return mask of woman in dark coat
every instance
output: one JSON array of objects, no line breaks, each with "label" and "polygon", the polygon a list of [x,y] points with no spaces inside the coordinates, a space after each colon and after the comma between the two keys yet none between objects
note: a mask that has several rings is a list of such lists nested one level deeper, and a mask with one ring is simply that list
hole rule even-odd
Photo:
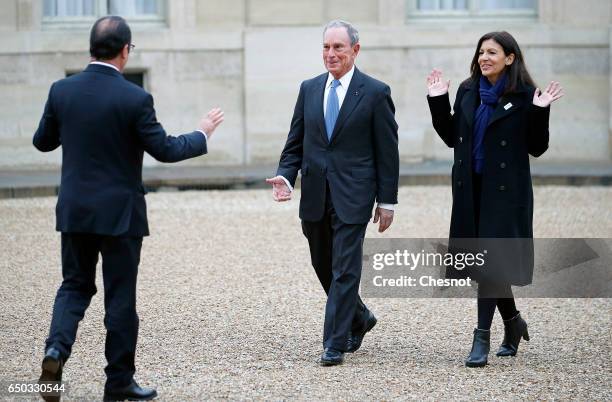
[{"label": "woman in dark coat", "polygon": [[525,285],[531,283],[533,270],[533,198],[529,159],[529,154],[538,157],[547,150],[549,138],[548,125],[550,104],[564,95],[558,82],[551,82],[544,92],[536,88],[526,68],[520,48],[514,38],[508,32],[490,32],[479,39],[471,65],[471,76],[459,86],[451,114],[448,90],[450,82],[443,79],[441,70],[433,70],[427,78],[429,104],[434,128],[443,141],[455,151],[452,178],[453,201],[449,242],[460,238],[501,239],[504,259],[483,271],[488,275],[478,276],[472,271],[468,272],[478,283],[478,322],[471,350],[465,366],[478,367],[486,365],[490,346],[490,329],[496,306],[504,320],[505,334],[497,356],[515,356],[521,338],[529,340],[527,324],[517,310],[510,285]]}]

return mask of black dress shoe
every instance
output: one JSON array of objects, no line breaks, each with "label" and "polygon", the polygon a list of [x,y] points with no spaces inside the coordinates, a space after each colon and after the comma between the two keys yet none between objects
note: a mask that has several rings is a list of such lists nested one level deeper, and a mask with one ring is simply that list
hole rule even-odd
[{"label": "black dress shoe", "polygon": [[138,401],[151,400],[157,397],[157,393],[155,389],[151,388],[144,388],[139,386],[133,379],[130,384],[126,386],[121,388],[111,389],[106,389],[104,393],[104,401],[122,401],[126,400],[131,401]]},{"label": "black dress shoe", "polygon": [[528,342],[530,338],[528,333],[527,324],[523,318],[521,317],[519,312],[516,316],[508,320],[504,320],[504,339],[497,352],[496,355],[501,357],[508,356],[514,356],[516,355],[521,338],[525,339]]},{"label": "black dress shoe", "polygon": [[466,367],[482,367],[486,365],[488,361],[488,355],[490,348],[490,330],[474,329],[474,335],[472,349],[468,357],[465,362]]},{"label": "black dress shoe", "polygon": [[347,353],[353,353],[359,349],[363,341],[364,336],[368,332],[376,325],[377,321],[375,317],[372,312],[368,311],[368,316],[359,332],[353,333],[349,336],[347,343]]},{"label": "black dress shoe", "polygon": [[344,359],[344,352],[331,348],[326,348],[321,356],[320,363],[321,366],[330,366],[339,365],[343,363]]},{"label": "black dress shoe", "polygon": [[[47,384],[60,386],[61,384],[63,365],[64,361],[57,349],[50,347],[46,352],[42,362],[42,372],[39,380],[39,384]],[[40,393],[41,397],[48,402],[56,402],[60,401],[60,395],[56,393]]]}]

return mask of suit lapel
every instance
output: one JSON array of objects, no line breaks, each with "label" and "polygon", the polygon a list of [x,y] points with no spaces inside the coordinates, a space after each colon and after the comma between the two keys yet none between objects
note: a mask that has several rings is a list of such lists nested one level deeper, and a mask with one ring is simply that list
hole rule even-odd
[{"label": "suit lapel", "polygon": [[479,98],[477,85],[472,84],[464,96],[461,102],[461,109],[466,119],[466,121],[469,127],[472,128],[474,119],[475,112],[478,106]]},{"label": "suit lapel", "polygon": [[363,97],[363,78],[361,72],[355,67],[354,73],[348,88],[337,118],[333,133],[331,137],[331,142],[335,141],[339,134],[344,124]]},{"label": "suit lapel", "polygon": [[504,118],[513,113],[522,107],[523,103],[522,97],[515,94],[510,94],[509,96],[505,96],[501,98],[492,115],[488,123],[487,127],[496,121]]},{"label": "suit lapel", "polygon": [[319,129],[321,136],[325,143],[329,142],[328,141],[327,132],[325,124],[324,115],[324,109],[323,105],[325,85],[327,81],[328,74],[321,74],[321,77],[317,83],[314,92],[314,106],[316,113]]}]

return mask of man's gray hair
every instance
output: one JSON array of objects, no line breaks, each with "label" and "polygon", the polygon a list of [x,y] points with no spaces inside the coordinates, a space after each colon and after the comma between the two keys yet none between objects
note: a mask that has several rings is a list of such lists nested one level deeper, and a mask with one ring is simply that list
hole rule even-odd
[{"label": "man's gray hair", "polygon": [[323,35],[325,35],[326,31],[330,28],[342,27],[346,29],[351,42],[351,46],[353,46],[359,42],[359,34],[357,29],[349,22],[342,20],[332,20],[324,27]]}]

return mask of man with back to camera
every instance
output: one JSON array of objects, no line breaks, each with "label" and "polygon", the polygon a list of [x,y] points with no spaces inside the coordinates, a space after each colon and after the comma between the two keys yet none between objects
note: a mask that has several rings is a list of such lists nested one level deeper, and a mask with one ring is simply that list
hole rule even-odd
[{"label": "man with back to camera", "polygon": [[295,108],[288,137],[280,158],[277,176],[266,180],[273,186],[273,198],[277,201],[289,201],[299,169],[302,175],[301,186],[300,216],[304,235],[308,239],[313,267],[327,295],[324,327],[323,352],[319,363],[325,367],[343,363],[345,352],[353,352],[359,349],[366,333],[374,327],[377,320],[364,304],[358,294],[362,265],[363,242],[368,221],[372,215],[374,200],[378,202],[373,223],[379,223],[379,232],[385,231],[392,223],[397,196],[399,175],[398,129],[394,116],[394,105],[387,85],[359,71],[354,64],[360,49],[358,32],[349,22],[334,19],[324,28],[323,61],[328,72],[302,83]]},{"label": "man with back to camera", "polygon": [[[56,229],[61,232],[62,271],[63,281],[56,295],[49,335],[46,342],[40,382],[61,382],[63,366],[70,355],[79,323],[96,291],[95,268],[101,253],[103,271],[106,338],[105,353],[107,361],[104,400],[149,400],[158,396],[155,389],[141,387],[134,381],[137,336],[139,319],[136,310],[136,281],[143,237],[149,234],[142,176],[143,155],[145,151],[161,162],[175,162],[207,154],[207,141],[224,118],[221,109],[214,108],[201,120],[199,129],[177,137],[168,136],[156,118],[152,96],[127,80],[121,75],[133,47],[130,28],[122,17],[106,16],[95,22],[90,33],[90,53],[93,60],[83,72],[52,84],[41,121],[33,139],[34,146],[44,153],[62,146],[62,174],[56,210]],[[47,400],[60,400],[57,396],[42,395]]]}]

